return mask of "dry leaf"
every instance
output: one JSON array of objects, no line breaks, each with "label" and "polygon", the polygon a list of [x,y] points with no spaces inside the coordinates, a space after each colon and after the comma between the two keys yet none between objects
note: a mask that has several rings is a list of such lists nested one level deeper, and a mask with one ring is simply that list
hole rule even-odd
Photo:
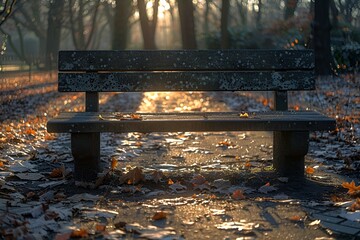
[{"label": "dry leaf", "polygon": [[343,182],[342,185],[343,188],[347,188],[348,190],[348,192],[347,193],[351,195],[352,195],[358,192],[359,190],[360,192],[360,186],[356,186],[354,180],[353,181],[349,183],[350,182]]},{"label": "dry leaf", "polygon": [[105,231],[106,227],[106,225],[102,224],[97,224],[95,227],[97,232],[101,232]]},{"label": "dry leaf", "polygon": [[142,116],[138,114],[132,114],[130,115],[131,119],[136,120],[141,120],[142,118]]},{"label": "dry leaf", "polygon": [[27,129],[25,133],[28,135],[35,135],[36,133],[36,131],[30,128],[28,129]]},{"label": "dry leaf", "polygon": [[0,161],[0,167],[4,167],[4,163]]},{"label": "dry leaf", "polygon": [[239,116],[241,117],[239,118],[248,118],[249,117],[248,113],[244,112],[242,114],[241,112]]},{"label": "dry leaf", "polygon": [[164,174],[160,171],[154,171],[152,175],[153,181],[156,183],[160,182],[164,176]]},{"label": "dry leaf", "polygon": [[200,175],[202,174],[198,174],[192,177],[194,178],[191,181],[191,183],[195,186],[201,185],[207,183],[207,181],[204,176]]},{"label": "dry leaf", "polygon": [[63,177],[64,173],[64,169],[61,167],[59,168],[57,168],[53,169],[49,176],[52,178],[58,178]]},{"label": "dry leaf", "polygon": [[349,208],[350,211],[354,212],[358,210],[360,210],[360,198],[357,198],[356,200]]},{"label": "dry leaf", "polygon": [[123,176],[122,176],[121,180],[124,182],[125,182],[130,185],[131,184],[136,184],[144,180],[145,178],[143,173],[141,169],[137,167],[133,168],[135,169],[132,169]]},{"label": "dry leaf", "polygon": [[242,190],[238,189],[239,190],[235,190],[232,194],[232,199],[238,200],[242,200],[246,198],[245,197]]},{"label": "dry leaf", "polygon": [[171,180],[173,179],[169,179],[168,181],[168,185],[171,185],[175,183]]},{"label": "dry leaf", "polygon": [[152,220],[158,220],[165,219],[167,217],[167,213],[162,211],[158,212],[157,212],[153,215]]},{"label": "dry leaf", "polygon": [[111,160],[111,170],[115,170],[118,164],[118,160],[114,157],[112,157]]},{"label": "dry leaf", "polygon": [[252,165],[249,161],[246,161],[245,166],[244,164],[245,168],[249,168],[253,166]]},{"label": "dry leaf", "polygon": [[291,221],[296,222],[302,221],[302,218],[300,216],[296,215],[295,215],[291,217],[289,217],[290,222]]},{"label": "dry leaf", "polygon": [[88,231],[85,229],[76,229],[78,230],[73,230],[70,237],[75,238],[87,238],[88,236]]},{"label": "dry leaf", "polygon": [[314,174],[315,170],[314,168],[310,167],[306,167],[305,172],[308,174]]}]

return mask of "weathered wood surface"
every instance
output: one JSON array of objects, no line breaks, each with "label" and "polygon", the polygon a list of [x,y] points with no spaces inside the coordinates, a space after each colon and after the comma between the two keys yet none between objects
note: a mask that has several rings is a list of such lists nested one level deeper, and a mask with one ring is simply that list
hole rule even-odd
[{"label": "weathered wood surface", "polygon": [[206,131],[302,131],[331,130],[335,128],[335,120],[334,120],[316,112],[309,111],[303,112],[282,111],[280,112],[273,111],[271,112],[263,112],[251,113],[248,118],[240,117],[240,113],[231,112],[209,113],[204,112],[190,113],[135,113],[142,117],[138,120],[124,117],[124,113],[94,113],[86,112],[76,113],[72,112],[64,113],[55,119],[49,121],[47,126],[48,132],[66,132],[75,133],[98,132],[151,132]]},{"label": "weathered wood surface", "polygon": [[201,71],[202,70],[246,70],[250,71],[263,70],[309,70],[314,69],[314,52],[311,50],[232,50],[168,50],[146,51],[59,51],[59,71],[170,71],[193,70]]},{"label": "weathered wood surface", "polygon": [[94,92],[120,92],[167,91],[255,91],[278,90],[313,90],[315,87],[315,81],[313,71],[275,72],[268,71],[264,72],[236,72],[232,71],[224,72],[140,72],[94,73],[59,73],[58,90],[61,92],[79,92],[83,91]]}]

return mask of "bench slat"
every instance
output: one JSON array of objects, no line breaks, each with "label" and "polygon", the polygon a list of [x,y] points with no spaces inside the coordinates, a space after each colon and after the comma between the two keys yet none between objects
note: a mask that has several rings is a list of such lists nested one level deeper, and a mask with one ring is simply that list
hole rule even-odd
[{"label": "bench slat", "polygon": [[141,116],[141,120],[135,120],[128,117],[119,117],[119,115],[125,116],[124,113],[92,113],[88,112],[76,113],[73,112],[63,113],[58,117],[49,121],[47,126],[48,132],[66,132],[70,133],[99,132],[163,132],[196,131],[310,131],[331,130],[335,129],[335,120],[316,112],[309,111],[303,112],[274,112],[261,112],[253,113],[247,118],[240,117],[238,113],[231,112],[215,113],[197,112],[199,113],[135,113]]},{"label": "bench slat", "polygon": [[158,71],[162,70],[167,71],[196,70],[247,70],[251,71],[262,70],[305,70],[314,69],[314,52],[310,50],[234,50],[169,50],[147,51],[131,50],[133,51],[59,51],[59,71]]},{"label": "bench slat", "polygon": [[311,90],[315,89],[314,71],[272,72],[268,71],[264,72],[228,72],[141,72],[93,73],[59,73],[58,90],[61,92],[80,92],[84,91],[91,92],[132,92],[155,91],[242,91],[240,90],[251,91],[282,90]]}]

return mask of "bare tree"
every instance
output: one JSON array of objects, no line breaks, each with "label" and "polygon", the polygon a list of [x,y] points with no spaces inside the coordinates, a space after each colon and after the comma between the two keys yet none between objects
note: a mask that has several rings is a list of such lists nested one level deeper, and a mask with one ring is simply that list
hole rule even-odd
[{"label": "bare tree", "polygon": [[132,1],[130,0],[116,0],[115,14],[113,24],[112,48],[113,49],[122,50],[126,48],[127,44],[128,35],[129,29],[129,18],[131,14],[132,10]]},{"label": "bare tree", "polygon": [[315,68],[317,75],[331,75],[331,68],[332,58],[330,44],[330,31],[329,8],[329,1],[321,0],[315,0],[315,13],[313,27],[314,42],[315,58]]},{"label": "bare tree", "polygon": [[192,0],[178,0],[177,3],[178,3],[178,7],[180,22],[182,38],[182,44],[184,49],[195,49],[197,48],[196,37],[195,29],[194,12],[194,8]]},{"label": "bare tree", "polygon": [[93,39],[93,35],[95,31],[97,22],[97,16],[100,4],[100,0],[93,1],[77,0],[69,0],[68,6],[68,10],[69,16],[71,33],[74,45],[77,50],[83,50],[88,49]]},{"label": "bare tree", "polygon": [[137,3],[138,8],[139,12],[140,21],[142,32],[144,43],[144,49],[156,49],[155,37],[155,33],[157,24],[158,16],[158,12],[159,0],[155,0],[153,6],[153,13],[152,20],[150,20],[147,14],[146,5],[144,0],[138,0]]},{"label": "bare tree", "polygon": [[16,3],[16,0],[1,0],[0,11],[0,26],[8,19],[13,12],[14,7]]},{"label": "bare tree", "polygon": [[56,1],[51,1],[49,6],[48,17],[47,35],[46,42],[46,60],[45,65],[46,69],[52,69],[53,65],[53,63],[57,64],[57,55],[60,47],[60,43],[61,31],[63,20],[63,14],[65,2],[65,0],[58,0]]},{"label": "bare tree", "polygon": [[221,15],[221,48],[226,49],[230,47],[230,36],[228,28],[229,16],[230,4],[230,0],[222,0]]}]

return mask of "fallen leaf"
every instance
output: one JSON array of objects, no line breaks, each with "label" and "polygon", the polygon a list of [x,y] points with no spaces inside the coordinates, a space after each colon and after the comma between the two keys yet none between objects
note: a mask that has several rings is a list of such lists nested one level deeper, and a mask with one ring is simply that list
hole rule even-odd
[{"label": "fallen leaf", "polygon": [[14,175],[22,180],[36,181],[41,179],[45,176],[39,173],[19,173]]},{"label": "fallen leaf", "polygon": [[289,217],[289,220],[294,222],[298,222],[303,220],[302,219],[300,216],[296,215]]},{"label": "fallen leaf", "polygon": [[358,210],[360,210],[360,198],[357,198],[355,201],[349,208],[350,211],[354,212]]},{"label": "fallen leaf", "polygon": [[202,174],[197,174],[195,175],[194,175],[191,181],[191,183],[195,186],[201,185],[207,183],[207,181],[204,176],[200,175]]},{"label": "fallen leaf", "polygon": [[157,212],[153,215],[152,220],[159,220],[167,218],[167,213],[162,211],[158,211],[160,212]]},{"label": "fallen leaf", "polygon": [[136,120],[141,120],[142,119],[141,115],[137,114],[132,114],[130,115],[131,119]]},{"label": "fallen leaf", "polygon": [[173,191],[177,192],[178,191],[186,190],[187,188],[187,187],[183,185],[178,182],[175,183],[171,185],[170,185],[169,189],[170,187]]},{"label": "fallen leaf", "polygon": [[238,200],[242,200],[246,198],[244,195],[242,190],[239,189],[235,190],[232,194],[232,199]]},{"label": "fallen leaf", "polygon": [[249,117],[248,113],[244,112],[240,113],[239,117],[240,115],[240,118],[248,118]]},{"label": "fallen leaf", "polygon": [[97,224],[95,227],[96,231],[99,232],[104,232],[106,228],[106,225],[102,224]]},{"label": "fallen leaf", "polygon": [[171,180],[173,179],[168,179],[168,185],[171,185],[175,183]]},{"label": "fallen leaf", "polygon": [[251,168],[252,166],[252,164],[247,160],[244,166],[246,167],[244,168]]},{"label": "fallen leaf", "polygon": [[356,186],[354,180],[353,181],[349,183],[350,182],[343,182],[342,185],[343,188],[347,188],[348,190],[348,192],[347,193],[351,195],[353,195],[359,191],[360,191],[360,186]]},{"label": "fallen leaf", "polygon": [[114,157],[112,157],[111,160],[111,170],[115,170],[118,164],[118,160]]},{"label": "fallen leaf", "polygon": [[25,133],[28,135],[36,135],[36,131],[31,128],[30,128],[28,129],[27,129]]},{"label": "fallen leaf", "polygon": [[164,176],[163,172],[159,171],[154,171],[152,174],[152,178],[155,183],[156,183],[160,182],[163,178]]},{"label": "fallen leaf", "polygon": [[85,229],[76,229],[78,230],[73,230],[70,236],[70,237],[75,238],[87,238],[88,236],[88,231]]},{"label": "fallen leaf", "polygon": [[52,170],[52,172],[48,175],[52,178],[59,178],[64,176],[63,173],[64,175],[64,170],[61,166],[60,168],[56,168]]},{"label": "fallen leaf", "polygon": [[145,179],[144,175],[141,169],[137,167],[135,167],[129,171],[123,176],[121,178],[122,182],[125,182],[130,185],[139,183]]},{"label": "fallen leaf", "polygon": [[310,167],[306,167],[305,172],[308,174],[314,174],[315,170],[314,168]]},{"label": "fallen leaf", "polygon": [[269,192],[275,191],[278,189],[272,186],[270,186],[270,183],[268,183],[262,186],[258,189],[259,192],[267,194]]}]

